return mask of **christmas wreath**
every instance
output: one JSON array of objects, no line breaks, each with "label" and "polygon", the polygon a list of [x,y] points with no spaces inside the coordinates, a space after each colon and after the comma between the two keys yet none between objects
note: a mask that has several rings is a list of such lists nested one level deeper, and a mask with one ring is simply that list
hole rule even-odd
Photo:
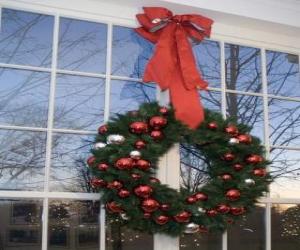
[{"label": "christmas wreath", "polygon": [[[264,150],[258,138],[249,135],[250,128],[242,124],[236,124],[230,120],[224,120],[220,114],[206,110],[206,118],[197,129],[191,129],[175,118],[175,114],[172,108],[161,107],[156,103],[142,104],[139,110],[118,115],[105,125],[101,126],[92,151],[93,156],[89,157],[87,162],[94,176],[91,183],[94,188],[100,189],[102,194],[101,199],[110,215],[118,218],[131,229],[152,233],[160,232],[175,236],[183,232],[190,233],[201,231],[223,231],[230,224],[243,215],[251,210],[257,200],[268,188],[270,177],[265,168],[269,163],[263,158]],[[175,143],[182,143],[190,145],[201,152],[209,166],[208,170],[209,182],[198,190],[192,193],[187,189],[175,190],[163,184],[155,177],[159,158],[166,153]]]}]

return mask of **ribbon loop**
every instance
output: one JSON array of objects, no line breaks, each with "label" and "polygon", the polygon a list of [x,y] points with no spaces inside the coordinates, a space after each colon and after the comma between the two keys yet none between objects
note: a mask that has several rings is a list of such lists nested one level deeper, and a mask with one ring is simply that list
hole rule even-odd
[{"label": "ribbon loop", "polygon": [[189,42],[189,38],[198,43],[202,41],[205,37],[209,37],[211,32],[212,20],[200,15],[175,15],[169,10],[165,8],[155,7],[144,7],[144,14],[137,14],[137,18],[142,27],[135,29],[139,34],[156,45],[154,53],[148,64],[144,73],[144,82],[156,82],[162,90],[169,89],[172,103],[175,109],[176,118],[183,122],[191,128],[196,128],[204,120],[204,112],[198,95],[197,88],[206,89],[208,83],[203,80],[200,73],[197,69],[196,63],[191,46]]}]

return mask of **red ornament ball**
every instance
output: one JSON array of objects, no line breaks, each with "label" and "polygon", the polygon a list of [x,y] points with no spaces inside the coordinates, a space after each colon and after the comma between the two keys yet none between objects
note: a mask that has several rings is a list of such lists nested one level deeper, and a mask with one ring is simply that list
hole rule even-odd
[{"label": "red ornament ball", "polygon": [[122,209],[120,204],[118,204],[114,201],[108,203],[107,202],[106,207],[109,212],[115,213],[119,213],[123,212],[123,209]]},{"label": "red ornament ball", "polygon": [[196,197],[195,196],[191,196],[187,198],[186,201],[188,204],[193,204],[197,202],[198,201]]},{"label": "red ornament ball", "polygon": [[229,181],[233,179],[232,175],[228,174],[223,174],[222,176],[221,174],[221,179],[224,181]]},{"label": "red ornament ball", "polygon": [[260,177],[265,177],[267,173],[266,169],[262,168],[256,168],[258,169],[254,169],[253,172],[254,175]]},{"label": "red ornament ball", "polygon": [[130,131],[135,134],[140,134],[149,132],[148,131],[148,127],[147,123],[139,121],[135,122],[134,122],[130,124]]},{"label": "red ornament ball", "polygon": [[160,204],[154,199],[148,198],[149,199],[145,199],[142,203],[142,208],[145,212],[150,213],[154,212],[155,211],[159,208]]},{"label": "red ornament ball", "polygon": [[90,166],[91,166],[96,162],[96,158],[94,156],[90,156],[87,160],[87,164]]},{"label": "red ornament ball", "polygon": [[237,127],[233,125],[230,125],[225,128],[225,132],[231,135],[236,136],[239,132]]},{"label": "red ornament ball", "polygon": [[164,215],[159,215],[159,216],[155,218],[155,222],[160,225],[164,225],[165,224],[169,221],[169,217]]},{"label": "red ornament ball", "polygon": [[123,185],[120,181],[117,180],[113,180],[115,181],[110,182],[107,184],[107,188],[119,190],[120,189],[124,186]]},{"label": "red ornament ball", "polygon": [[109,168],[108,164],[104,163],[101,163],[97,165],[97,169],[101,171],[105,171]]},{"label": "red ornament ball", "polygon": [[231,201],[235,201],[239,199],[241,195],[240,191],[237,189],[231,189],[227,191],[226,194],[226,198]]},{"label": "red ornament ball", "polygon": [[135,166],[141,170],[146,171],[151,167],[151,163],[150,162],[146,160],[140,159],[141,160],[137,160],[135,164]]},{"label": "red ornament ball", "polygon": [[218,211],[214,209],[211,209],[206,211],[207,216],[212,217],[214,217],[218,215]]},{"label": "red ornament ball", "polygon": [[137,186],[134,190],[134,192],[138,197],[145,198],[149,198],[153,191],[153,190],[150,186],[146,185],[141,185]]},{"label": "red ornament ball", "polygon": [[209,197],[205,194],[201,192],[197,192],[199,193],[194,194],[194,196],[197,200],[198,201],[206,201],[208,198]]},{"label": "red ornament ball", "polygon": [[207,229],[208,228],[202,225],[200,225],[199,228],[199,233],[208,233],[209,230]]},{"label": "red ornament ball", "polygon": [[230,161],[234,160],[235,156],[233,153],[227,153],[223,155],[222,159],[226,161]]},{"label": "red ornament ball", "polygon": [[134,174],[131,174],[131,177],[135,180],[139,180],[141,177],[141,175],[136,173],[132,173]]},{"label": "red ornament ball", "polygon": [[255,164],[259,163],[263,161],[263,157],[259,156],[261,155],[252,154],[250,155],[246,158],[246,162],[250,164]]},{"label": "red ornament ball", "polygon": [[160,181],[160,180],[154,177],[150,177],[149,179],[150,183],[154,184],[158,183],[159,185]]},{"label": "red ornament ball", "polygon": [[237,138],[238,139],[240,143],[250,144],[252,142],[252,138],[251,136],[246,134],[241,134],[243,135],[238,135]]},{"label": "red ornament ball", "polygon": [[160,210],[164,211],[168,211],[170,209],[170,205],[168,204],[161,204],[160,209]]},{"label": "red ornament ball", "polygon": [[149,219],[151,217],[151,213],[145,212],[143,217],[146,219]]},{"label": "red ornament ball", "polygon": [[129,190],[125,189],[122,189],[118,192],[118,196],[121,198],[125,198],[130,196],[130,194]]},{"label": "red ornament ball", "polygon": [[163,131],[156,130],[152,130],[154,131],[151,131],[150,135],[152,138],[153,139],[156,141],[162,140],[164,136],[162,132]]},{"label": "red ornament ball", "polygon": [[244,213],[246,212],[244,211],[246,211],[244,207],[231,207],[230,212],[232,214],[236,216],[240,215]]},{"label": "red ornament ball", "polygon": [[107,125],[103,125],[98,128],[98,133],[102,135],[106,134],[108,131],[108,126]]},{"label": "red ornament ball", "polygon": [[168,108],[166,107],[160,107],[159,109],[159,113],[163,115],[167,115],[168,113]]},{"label": "red ornament ball", "polygon": [[106,187],[107,184],[106,181],[102,180],[104,179],[100,179],[93,177],[95,178],[92,178],[90,182],[92,186],[92,187],[96,188],[100,187],[98,188]]},{"label": "red ornament ball", "polygon": [[132,168],[133,166],[133,160],[130,158],[121,158],[117,160],[115,164],[115,167],[120,170],[128,170]]},{"label": "red ornament ball", "polygon": [[146,147],[146,142],[142,140],[138,140],[134,143],[136,144],[134,145],[136,149],[142,149]]},{"label": "red ornament ball", "polygon": [[229,206],[225,204],[219,204],[216,209],[219,213],[225,214],[230,212],[231,209],[230,206]]},{"label": "red ornament ball", "polygon": [[191,215],[191,213],[187,211],[183,211],[174,216],[175,221],[179,223],[185,223],[189,222]]},{"label": "red ornament ball", "polygon": [[167,119],[163,117],[159,116],[155,116],[153,117],[149,120],[149,122],[150,126],[156,130],[158,130],[162,128],[167,125]]},{"label": "red ornament ball", "polygon": [[207,126],[208,128],[208,129],[212,130],[216,130],[218,127],[217,123],[215,122],[210,122],[210,124],[209,122]]},{"label": "red ornament ball", "polygon": [[243,169],[243,165],[239,163],[237,163],[233,165],[233,167],[235,171],[239,171]]}]

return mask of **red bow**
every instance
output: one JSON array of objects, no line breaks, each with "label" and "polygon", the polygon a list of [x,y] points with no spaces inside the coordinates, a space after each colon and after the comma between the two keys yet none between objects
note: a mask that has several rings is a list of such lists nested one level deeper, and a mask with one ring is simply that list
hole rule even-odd
[{"label": "red bow", "polygon": [[211,19],[198,15],[177,15],[173,16],[173,13],[167,9],[158,7],[144,7],[144,14],[138,14],[137,18],[142,27],[135,29],[139,34],[156,45],[155,51],[146,68],[143,81],[148,82],[157,82],[162,90],[169,89],[172,103],[175,109],[176,118],[186,124],[191,128],[195,128],[204,120],[204,112],[200,100],[197,89],[206,89],[208,83],[203,80],[197,69],[195,60],[189,40],[189,38],[196,42],[200,42],[206,37],[210,36],[212,21]]}]

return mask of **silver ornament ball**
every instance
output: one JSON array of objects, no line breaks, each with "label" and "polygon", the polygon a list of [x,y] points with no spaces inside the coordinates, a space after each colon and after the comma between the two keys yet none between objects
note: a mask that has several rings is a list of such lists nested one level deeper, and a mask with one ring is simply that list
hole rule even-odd
[{"label": "silver ornament ball", "polygon": [[240,141],[236,138],[230,138],[229,140],[229,144],[234,145],[234,144],[238,144],[239,142]]},{"label": "silver ornament ball", "polygon": [[200,213],[205,213],[207,211],[201,207],[199,207],[198,210]]},{"label": "silver ornament ball", "polygon": [[250,186],[251,185],[255,185],[255,181],[252,179],[245,179],[245,184],[246,184]]},{"label": "silver ornament ball", "polygon": [[184,231],[184,233],[189,234],[193,234],[198,232],[199,230],[199,225],[198,225],[194,223],[190,223],[186,225]]},{"label": "silver ornament ball", "polygon": [[107,144],[115,144],[119,145],[123,143],[124,143],[125,139],[125,137],[121,135],[117,134],[111,134],[113,135],[109,135],[107,138]]},{"label": "silver ornament ball", "polygon": [[141,158],[141,153],[139,151],[135,150],[130,152],[130,157],[133,159],[137,160]]},{"label": "silver ornament ball", "polygon": [[94,144],[93,148],[96,150],[101,149],[105,147],[106,147],[107,144],[102,142],[98,142]]},{"label": "silver ornament ball", "polygon": [[120,215],[123,220],[129,220],[129,218],[126,213],[121,213]]}]

